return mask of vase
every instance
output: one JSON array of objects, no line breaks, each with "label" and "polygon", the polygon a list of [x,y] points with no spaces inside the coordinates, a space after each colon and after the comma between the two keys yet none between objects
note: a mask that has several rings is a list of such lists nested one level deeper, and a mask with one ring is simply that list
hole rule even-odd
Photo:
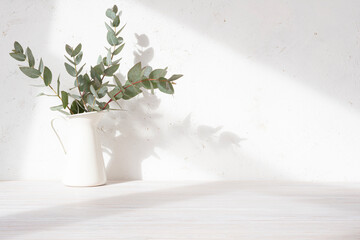
[{"label": "vase", "polygon": [[[62,180],[64,185],[76,187],[86,187],[97,186],[106,184],[106,174],[102,152],[98,134],[98,124],[104,112],[91,112],[87,113],[65,116],[67,117],[56,118],[51,121],[51,126],[59,140],[65,154],[66,164],[65,173]],[[58,129],[59,131],[56,130],[54,125],[56,120],[62,120],[63,124],[57,124]]]}]

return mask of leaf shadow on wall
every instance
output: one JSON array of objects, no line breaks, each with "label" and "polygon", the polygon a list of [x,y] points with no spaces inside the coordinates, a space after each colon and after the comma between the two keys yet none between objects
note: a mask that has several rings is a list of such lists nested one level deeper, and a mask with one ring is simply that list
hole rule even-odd
[{"label": "leaf shadow on wall", "polygon": [[[180,120],[172,120],[158,112],[161,103],[161,99],[155,95],[150,94],[147,90],[143,89],[142,96],[128,101],[123,101],[119,104],[127,111],[111,112],[103,119],[101,128],[103,133],[101,139],[104,152],[109,158],[107,165],[107,174],[109,179],[116,180],[139,180],[144,178],[142,164],[144,160],[152,157],[160,161],[167,161],[157,154],[157,149],[160,149],[171,152],[175,159],[184,160],[190,169],[194,163],[198,171],[211,171],[212,166],[207,166],[207,162],[196,163],[196,159],[204,159],[203,154],[208,154],[207,147],[211,149],[211,158],[214,165],[213,169],[215,173],[218,164],[213,162],[224,161],[219,154],[225,151],[228,153],[235,148],[239,148],[242,139],[234,133],[226,131],[222,131],[222,127],[215,127],[204,125],[194,125],[191,120],[191,114]],[[142,66],[147,66],[154,57],[154,49],[149,46],[149,38],[144,34],[135,34],[137,41],[137,46],[134,52],[134,63],[142,62]],[[164,171],[168,171],[170,167],[168,162],[161,162],[160,165],[165,164]],[[124,74],[118,76],[123,82],[125,79]],[[232,151],[236,159],[239,159],[234,150]],[[160,172],[161,175],[166,173]]]}]

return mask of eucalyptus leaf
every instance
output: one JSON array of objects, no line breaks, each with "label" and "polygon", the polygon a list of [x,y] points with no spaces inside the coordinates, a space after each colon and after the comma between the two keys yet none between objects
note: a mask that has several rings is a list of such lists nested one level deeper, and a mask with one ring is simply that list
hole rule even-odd
[{"label": "eucalyptus leaf", "polygon": [[115,65],[119,63],[122,58],[119,59],[114,61],[112,61],[112,65]]},{"label": "eucalyptus leaf", "polygon": [[118,27],[120,23],[120,19],[118,15],[113,19],[112,27],[113,26],[114,27]]},{"label": "eucalyptus leaf", "polygon": [[51,95],[43,93],[38,93],[40,94],[36,95],[37,97],[42,96],[48,96],[53,97],[57,97],[57,95]]},{"label": "eucalyptus leaf", "polygon": [[111,76],[118,70],[119,66],[119,64],[115,64],[117,65],[114,65],[106,69],[105,68],[104,74],[107,76]]},{"label": "eucalyptus leaf", "polygon": [[60,94],[60,73],[57,80],[57,94]]},{"label": "eucalyptus leaf", "polygon": [[111,65],[111,57],[112,55],[110,49],[109,50],[107,54],[106,60],[106,64],[108,65]]},{"label": "eucalyptus leaf", "polygon": [[68,93],[64,91],[61,91],[62,105],[64,109],[67,107],[68,103]]},{"label": "eucalyptus leaf", "polygon": [[71,56],[71,57],[75,57],[78,53],[80,53],[82,47],[81,43],[79,43],[72,53]]},{"label": "eucalyptus leaf", "polygon": [[101,98],[105,96],[108,90],[109,89],[105,86],[102,86],[97,92],[99,98]]},{"label": "eucalyptus leaf", "polygon": [[19,61],[25,61],[26,59],[26,55],[25,55],[22,53],[10,53],[9,52],[10,56]]},{"label": "eucalyptus leaf", "polygon": [[88,94],[86,98],[86,101],[89,105],[93,105],[95,101],[95,99],[93,95],[92,94]]},{"label": "eucalyptus leaf", "polygon": [[116,14],[118,10],[118,8],[115,4],[112,9],[112,11]]},{"label": "eucalyptus leaf", "polygon": [[70,46],[66,44],[65,48],[67,53],[71,56],[73,52],[73,48]]},{"label": "eucalyptus leaf", "polygon": [[115,35],[118,36],[124,28],[125,28],[126,24],[118,31],[117,31]]},{"label": "eucalyptus leaf", "polygon": [[166,77],[165,76],[167,72],[165,69],[156,69],[154,70],[150,73],[149,78],[154,79],[158,79],[162,77]]},{"label": "eucalyptus leaf", "polygon": [[83,52],[80,52],[75,58],[75,64],[78,65],[81,61],[83,56]]},{"label": "eucalyptus leaf", "polygon": [[43,77],[44,81],[44,83],[47,87],[48,86],[51,84],[52,78],[52,74],[49,68],[45,66],[44,71]]},{"label": "eucalyptus leaf", "polygon": [[116,55],[120,53],[124,47],[125,44],[123,44],[119,46],[113,53],[113,55]]},{"label": "eucalyptus leaf", "polygon": [[41,74],[42,73],[38,70],[34,68],[28,67],[20,67],[20,70],[26,75],[31,78],[38,78]]},{"label": "eucalyptus leaf", "polygon": [[97,64],[100,64],[103,60],[102,56],[100,54],[97,61]]},{"label": "eucalyptus leaf", "polygon": [[97,98],[99,98],[99,96],[98,96],[96,91],[93,85],[90,85],[90,92]]},{"label": "eucalyptus leaf", "polygon": [[115,36],[115,32],[112,27],[110,27],[105,21],[105,25],[108,31],[113,33]]},{"label": "eucalyptus leaf", "polygon": [[121,43],[119,41],[118,39],[115,35],[114,33],[108,31],[107,35],[107,39],[108,43],[112,46],[115,46]]},{"label": "eucalyptus leaf", "polygon": [[61,109],[63,109],[63,105],[59,105],[57,106],[53,106],[49,108],[53,111],[63,110]]},{"label": "eucalyptus leaf", "polygon": [[29,67],[34,67],[35,63],[35,61],[34,57],[30,48],[27,48],[26,50],[26,54],[28,59],[29,65]]},{"label": "eucalyptus leaf", "polygon": [[119,79],[115,74],[114,77],[113,75],[116,85],[120,88],[122,88],[122,85]]},{"label": "eucalyptus leaf", "polygon": [[42,58],[41,57],[39,64],[38,70],[39,70],[42,74],[44,70],[44,66]]},{"label": "eucalyptus leaf", "polygon": [[77,71],[77,75],[79,75],[83,69],[86,64],[85,62],[82,67],[79,67],[81,68]]},{"label": "eucalyptus leaf", "polygon": [[125,91],[123,93],[123,99],[127,100],[132,98],[141,93],[142,92],[139,88],[138,86],[134,85],[126,84],[124,87]]},{"label": "eucalyptus leaf", "polygon": [[152,71],[152,67],[148,66],[147,65],[143,71],[143,75],[147,77],[148,79],[150,75],[150,74]]},{"label": "eucalyptus leaf", "polygon": [[162,92],[166,93],[167,94],[172,94],[174,93],[174,89],[171,83],[172,82],[170,82],[166,79],[162,77],[160,79],[159,77],[158,89]]},{"label": "eucalyptus leaf", "polygon": [[66,70],[69,74],[70,75],[74,77],[76,77],[76,73],[75,68],[71,66],[67,63],[64,63],[65,65]]},{"label": "eucalyptus leaf", "polygon": [[182,77],[184,75],[180,74],[175,74],[171,76],[168,80],[170,81],[174,81]]},{"label": "eucalyptus leaf", "polygon": [[133,66],[129,71],[127,75],[129,81],[134,83],[135,82],[139,81],[140,79],[141,81],[141,70],[142,72],[141,66],[141,62],[139,62]]},{"label": "eucalyptus leaf", "polygon": [[116,16],[116,15],[113,11],[112,9],[107,9],[106,12],[106,16],[111,19],[114,20],[114,19]]},{"label": "eucalyptus leaf", "polygon": [[65,55],[64,55],[67,60],[74,65],[76,65],[74,61],[69,58]]},{"label": "eucalyptus leaf", "polygon": [[18,53],[24,53],[22,46],[16,41],[14,43],[14,48],[17,54]]}]

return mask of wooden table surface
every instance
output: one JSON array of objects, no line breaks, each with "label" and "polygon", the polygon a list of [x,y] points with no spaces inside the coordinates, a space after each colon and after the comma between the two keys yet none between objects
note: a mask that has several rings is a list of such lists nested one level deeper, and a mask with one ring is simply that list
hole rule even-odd
[{"label": "wooden table surface", "polygon": [[271,239],[298,240],[315,239],[340,239],[345,240],[360,239],[360,184],[325,184],[273,182],[153,182],[139,181],[112,183],[101,187],[83,188],[64,187],[60,182],[34,181],[1,181],[0,186],[0,239],[69,240],[105,240],[118,239],[141,240],[145,239],[158,240],[181,240],[244,239],[248,240],[257,239],[266,240]]}]

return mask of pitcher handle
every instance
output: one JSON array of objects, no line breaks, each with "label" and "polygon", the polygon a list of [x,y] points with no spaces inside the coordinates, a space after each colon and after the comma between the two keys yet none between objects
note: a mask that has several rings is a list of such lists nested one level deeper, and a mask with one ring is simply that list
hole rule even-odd
[{"label": "pitcher handle", "polygon": [[67,154],[66,150],[62,141],[59,135],[54,126],[54,121],[57,120],[65,120],[65,118],[59,117],[52,119],[51,122],[51,126],[59,141],[62,147],[65,154]]}]

